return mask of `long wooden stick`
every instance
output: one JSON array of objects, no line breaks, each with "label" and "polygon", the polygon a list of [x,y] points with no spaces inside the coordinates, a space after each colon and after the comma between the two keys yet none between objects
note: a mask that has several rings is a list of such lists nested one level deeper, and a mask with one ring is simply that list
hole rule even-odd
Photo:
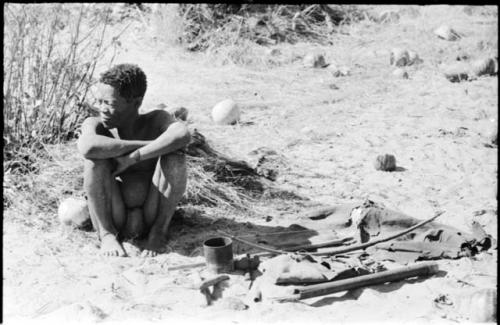
[{"label": "long wooden stick", "polygon": [[404,235],[434,220],[438,217],[444,213],[444,211],[438,211],[434,216],[415,225],[405,230],[390,236],[383,238],[375,240],[370,241],[363,244],[354,245],[334,250],[322,252],[314,253],[308,253],[314,255],[334,255],[341,254],[353,251],[364,249],[368,247],[373,246],[380,243],[389,241],[396,238]]},{"label": "long wooden stick", "polygon": [[424,262],[418,264],[396,269],[346,279],[302,287],[295,289],[293,296],[276,298],[275,300],[282,302],[289,301],[293,301],[310,298],[363,287],[397,281],[408,278],[419,276],[429,276],[437,273],[440,270],[436,262]]},{"label": "long wooden stick", "polygon": [[[321,252],[315,252],[311,253],[307,252],[296,252],[297,254],[310,255],[336,255],[354,251],[364,249],[371,246],[384,242],[389,241],[396,238],[404,235],[432,221],[444,213],[444,211],[438,211],[434,216],[415,225],[400,232],[381,239],[373,240],[363,244],[353,245],[342,248],[329,251]],[[255,248],[268,252],[276,254],[287,254],[292,252],[267,247],[247,241],[222,231],[218,230],[218,232],[234,240]]]},{"label": "long wooden stick", "polygon": [[306,251],[320,248],[324,248],[343,245],[344,244],[353,240],[355,239],[352,237],[347,237],[345,238],[339,239],[325,242],[321,243],[304,245],[300,246],[295,246],[290,248],[286,248],[284,249],[291,252],[294,251]]}]

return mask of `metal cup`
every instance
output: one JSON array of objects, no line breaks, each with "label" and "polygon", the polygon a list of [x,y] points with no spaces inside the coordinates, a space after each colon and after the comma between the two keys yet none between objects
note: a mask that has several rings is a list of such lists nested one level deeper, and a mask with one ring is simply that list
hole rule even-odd
[{"label": "metal cup", "polygon": [[233,262],[232,239],[225,237],[217,237],[206,240],[203,245],[203,250],[206,261],[206,264],[209,271],[217,274],[220,273],[228,273],[234,270]]}]

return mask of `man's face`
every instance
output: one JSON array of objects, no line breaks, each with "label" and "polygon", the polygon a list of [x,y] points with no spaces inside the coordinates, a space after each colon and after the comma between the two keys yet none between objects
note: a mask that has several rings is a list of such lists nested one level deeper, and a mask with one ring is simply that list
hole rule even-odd
[{"label": "man's face", "polygon": [[97,86],[96,101],[97,99],[97,106],[102,123],[108,129],[119,127],[130,121],[126,121],[134,114],[137,109],[135,106],[135,101],[133,100],[128,101],[118,93],[120,92],[112,86],[106,84],[100,83]]}]

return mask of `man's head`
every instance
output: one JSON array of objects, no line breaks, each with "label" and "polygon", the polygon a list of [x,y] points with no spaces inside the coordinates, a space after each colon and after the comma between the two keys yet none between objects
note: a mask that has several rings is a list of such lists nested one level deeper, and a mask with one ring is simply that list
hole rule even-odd
[{"label": "man's head", "polygon": [[102,121],[105,127],[112,128],[124,125],[132,117],[136,116],[143,99],[147,86],[147,82],[145,74],[138,66],[131,64],[118,64],[102,74],[99,81],[97,99],[98,106]]}]

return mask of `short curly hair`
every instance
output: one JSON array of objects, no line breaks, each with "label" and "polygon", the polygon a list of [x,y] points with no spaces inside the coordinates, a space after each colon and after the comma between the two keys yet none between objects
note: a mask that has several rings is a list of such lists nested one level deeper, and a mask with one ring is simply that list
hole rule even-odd
[{"label": "short curly hair", "polygon": [[122,97],[129,99],[140,97],[144,97],[145,91],[146,93],[147,83],[146,76],[142,69],[136,65],[127,63],[123,64],[119,64],[114,66],[110,69],[101,74],[99,82],[109,85],[117,89]]}]

